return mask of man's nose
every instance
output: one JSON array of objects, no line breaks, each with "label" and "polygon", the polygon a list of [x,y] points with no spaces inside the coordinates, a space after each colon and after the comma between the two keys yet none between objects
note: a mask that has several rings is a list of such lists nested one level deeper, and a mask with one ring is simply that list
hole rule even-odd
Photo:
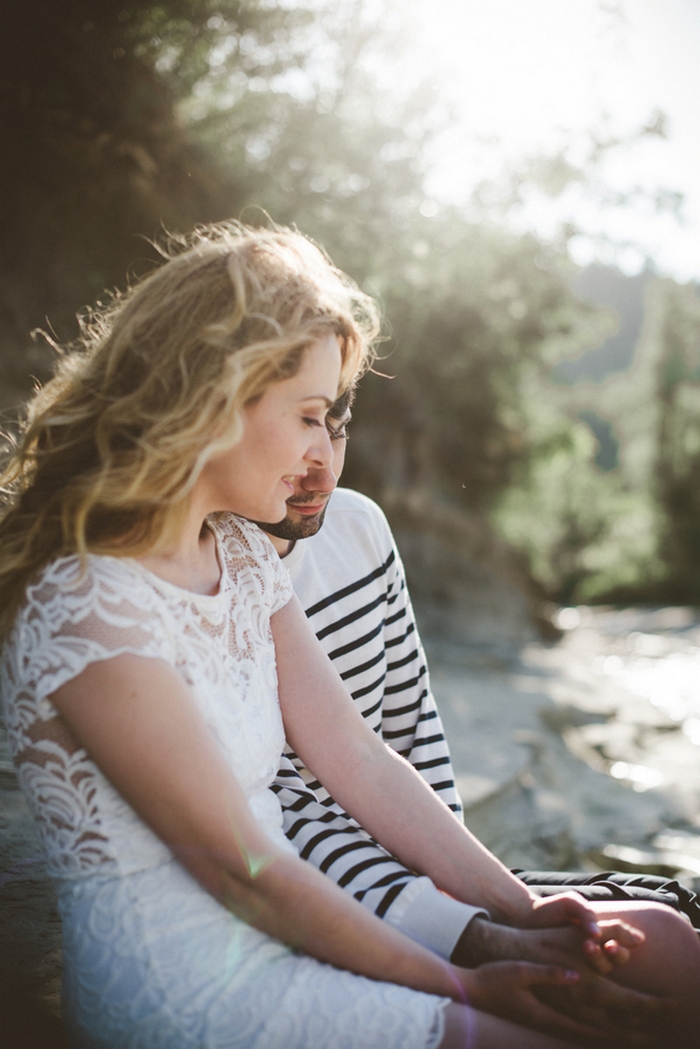
[{"label": "man's nose", "polygon": [[299,480],[301,487],[304,491],[311,492],[332,492],[337,485],[338,479],[330,464],[322,467],[311,467],[305,476]]}]

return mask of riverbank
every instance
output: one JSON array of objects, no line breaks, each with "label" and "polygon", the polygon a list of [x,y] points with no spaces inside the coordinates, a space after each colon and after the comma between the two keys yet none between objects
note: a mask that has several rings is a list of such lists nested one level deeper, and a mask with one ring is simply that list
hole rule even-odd
[{"label": "riverbank", "polygon": [[693,609],[621,610],[598,609],[562,610],[560,624],[568,627],[558,644],[527,644],[512,661],[490,658],[477,651],[429,644],[433,686],[445,725],[469,827],[508,865],[529,868],[625,869],[677,874],[690,885],[700,884],[700,745],[700,618]]}]

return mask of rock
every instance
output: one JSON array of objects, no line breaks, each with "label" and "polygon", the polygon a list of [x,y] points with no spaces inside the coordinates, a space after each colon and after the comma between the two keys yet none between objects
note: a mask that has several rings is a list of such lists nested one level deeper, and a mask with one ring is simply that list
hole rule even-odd
[{"label": "rock", "polygon": [[[452,749],[458,784],[464,800],[467,825],[508,865],[529,868],[589,867],[592,861],[609,870],[612,856],[603,851],[610,845],[629,861],[628,849],[636,849],[636,862],[678,873],[691,884],[700,872],[700,765],[697,744],[656,704],[630,686],[638,679],[615,676],[629,654],[637,651],[643,633],[645,651],[658,651],[659,669],[674,672],[674,659],[686,645],[695,675],[700,668],[700,627],[693,629],[687,610],[666,609],[650,611],[581,610],[581,625],[555,647],[532,643],[521,650],[519,661],[487,664],[442,657],[444,649],[428,641],[434,689]],[[667,835],[677,835],[672,848]],[[618,662],[606,663],[612,654]]]},{"label": "rock", "polygon": [[540,627],[546,623],[553,629],[540,596],[534,593],[529,577],[522,571],[511,549],[495,535],[489,523],[479,515],[456,509],[440,502],[432,491],[415,488],[409,491],[386,491],[381,499],[392,526],[403,561],[421,632],[444,650],[447,659],[453,649],[475,651],[510,658],[525,644],[541,636]]}]

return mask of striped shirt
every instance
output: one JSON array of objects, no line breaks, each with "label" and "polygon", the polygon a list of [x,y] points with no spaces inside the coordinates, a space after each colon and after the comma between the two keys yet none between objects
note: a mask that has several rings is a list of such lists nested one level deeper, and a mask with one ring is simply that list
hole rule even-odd
[{"label": "striped shirt", "polygon": [[[330,500],[323,525],[316,536],[299,541],[283,561],[315,632],[370,726],[394,749],[407,759],[461,821],[462,811],[441,720],[431,691],[428,671],[405,580],[403,567],[386,519],[376,503],[351,490],[337,489]],[[296,755],[287,749],[274,787],[282,803],[285,831],[303,859],[307,859],[381,917],[447,957],[468,921],[477,911],[440,894],[429,880],[408,870],[383,850],[329,795]]]}]

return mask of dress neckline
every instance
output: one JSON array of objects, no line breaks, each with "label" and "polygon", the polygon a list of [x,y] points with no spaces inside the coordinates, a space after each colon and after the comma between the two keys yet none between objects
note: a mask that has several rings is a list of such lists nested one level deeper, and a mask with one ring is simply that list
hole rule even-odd
[{"label": "dress neckline", "polygon": [[227,572],[221,534],[213,521],[207,521],[206,526],[212,533],[215,545],[215,554],[220,571],[218,591],[214,594],[206,594],[191,590],[171,582],[149,568],[136,558],[129,558],[125,559],[136,568],[139,574],[151,581],[156,586],[177,595],[181,600],[194,601],[198,603],[205,603],[212,606],[221,603],[223,597],[229,590],[229,577]]}]

